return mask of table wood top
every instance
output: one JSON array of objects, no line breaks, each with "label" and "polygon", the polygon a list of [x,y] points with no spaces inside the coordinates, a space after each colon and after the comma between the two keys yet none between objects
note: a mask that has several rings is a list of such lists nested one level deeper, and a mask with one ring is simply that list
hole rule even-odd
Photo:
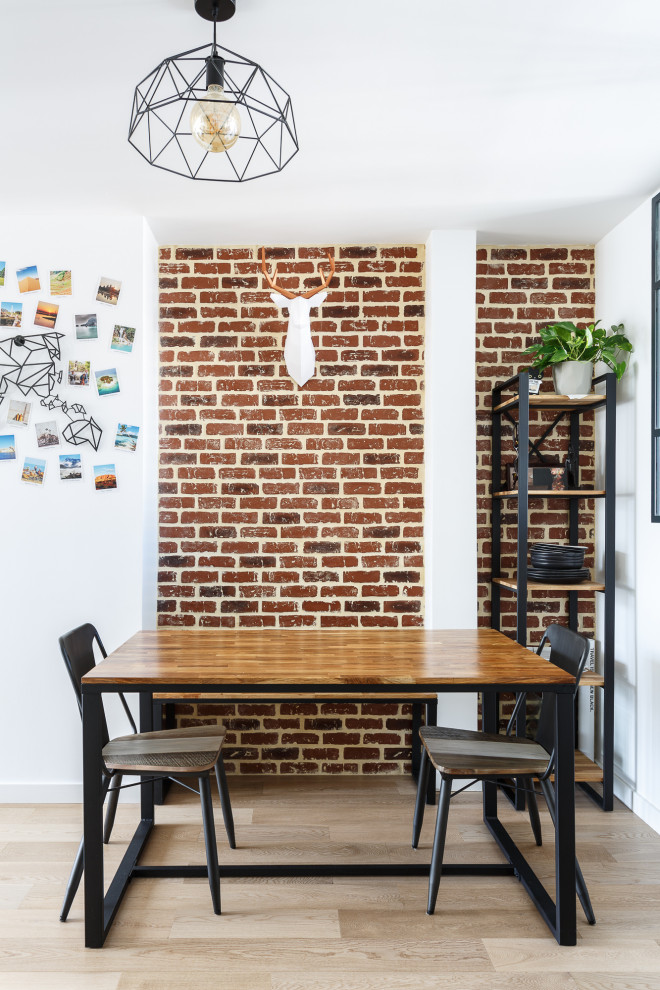
[{"label": "table wood top", "polygon": [[573,683],[571,676],[493,629],[452,630],[393,629],[377,630],[287,630],[259,629],[222,630],[166,629],[138,632],[83,678],[83,686],[120,685],[169,686],[171,690],[175,685],[218,686],[265,685],[327,687],[345,685],[401,685],[426,687],[490,685],[499,686],[556,685],[560,691]]}]

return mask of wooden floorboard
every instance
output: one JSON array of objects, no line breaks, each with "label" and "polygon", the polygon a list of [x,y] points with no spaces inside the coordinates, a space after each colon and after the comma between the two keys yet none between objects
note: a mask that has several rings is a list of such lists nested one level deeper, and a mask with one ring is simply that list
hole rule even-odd
[{"label": "wooden floorboard", "polygon": [[[578,851],[598,922],[589,928],[578,907],[578,946],[559,948],[517,882],[511,877],[453,877],[442,880],[436,916],[425,915],[426,880],[413,878],[338,878],[235,879],[222,882],[222,917],[212,914],[208,883],[201,879],[137,880],[131,885],[103,951],[83,949],[82,896],[76,898],[67,925],[59,922],[59,907],[80,834],[80,805],[0,805],[0,990],[619,990],[660,990],[660,837],[620,804],[607,815],[577,792]],[[228,850],[216,796],[220,864],[336,861],[426,862],[429,858],[436,809],[428,808],[418,852],[410,848],[414,785],[402,778],[230,778],[238,849]],[[166,805],[157,809],[157,827],[147,861],[202,863],[205,857],[198,800],[185,792],[174,792]],[[479,794],[466,793],[452,801],[446,851],[447,861],[498,862],[501,857],[481,823]],[[535,847],[527,818],[501,800],[501,815],[541,877],[552,887],[554,849],[549,815],[542,811],[544,847]],[[122,803],[106,858],[109,873],[119,862],[137,820],[138,806]]]}]

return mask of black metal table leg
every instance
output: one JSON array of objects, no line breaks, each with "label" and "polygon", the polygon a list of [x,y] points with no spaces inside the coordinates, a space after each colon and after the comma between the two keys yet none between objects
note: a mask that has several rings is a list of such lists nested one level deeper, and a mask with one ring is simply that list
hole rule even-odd
[{"label": "black metal table leg", "polygon": [[412,775],[415,779],[418,777],[421,761],[421,743],[419,735],[419,730],[422,724],[422,702],[413,702],[411,707],[412,709],[412,736],[411,753]]},{"label": "black metal table leg", "polygon": [[576,909],[575,824],[574,743],[574,715],[572,694],[556,694],[555,737],[556,755],[555,778],[556,810],[555,850],[556,890],[556,938],[560,945],[576,945]]},{"label": "black metal table leg", "polygon": [[[492,691],[482,693],[482,719],[483,731],[496,734],[498,725],[498,694]],[[496,783],[484,780],[482,784],[483,802],[483,813],[484,819],[497,817],[497,806],[498,788]]]},{"label": "black metal table leg", "polygon": [[83,758],[84,878],[85,910],[85,946],[89,948],[101,948],[104,941],[104,898],[102,788],[102,730],[103,718],[101,693],[83,693],[82,701]]},{"label": "black metal table leg", "polygon": [[[175,720],[173,716],[174,704],[160,701],[154,699],[153,706],[153,719],[154,729],[169,728],[175,728]],[[163,805],[169,789],[170,781],[166,779],[157,780],[154,785],[155,805]]]},{"label": "black metal table leg", "polygon": [[[427,702],[425,706],[425,723],[428,727],[437,725],[438,702],[436,696],[436,700]],[[435,805],[436,801],[436,775],[434,773],[429,775],[427,788],[426,803],[429,805]]]},{"label": "black metal table leg", "polygon": [[[141,819],[153,822],[155,811],[155,794],[153,777],[148,778],[142,777],[142,783],[140,788],[141,796]],[[140,732],[146,732],[153,731],[153,693],[148,691],[141,691],[140,696]]]}]

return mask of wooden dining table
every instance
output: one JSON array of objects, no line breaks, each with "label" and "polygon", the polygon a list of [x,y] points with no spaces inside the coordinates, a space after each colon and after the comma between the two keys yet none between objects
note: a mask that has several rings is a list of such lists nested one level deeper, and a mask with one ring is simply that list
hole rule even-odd
[{"label": "wooden dining table", "polygon": [[[105,896],[102,833],[102,698],[104,693],[139,693],[141,732],[153,729],[153,693],[214,691],[280,695],[292,693],[355,693],[356,687],[371,692],[481,692],[483,731],[498,731],[497,693],[548,690],[556,693],[555,736],[556,767],[555,892],[554,901],[498,817],[498,786],[492,782],[483,783],[483,820],[505,858],[493,864],[444,863],[443,875],[516,875],[560,945],[576,945],[574,754],[574,678],[495,630],[355,629],[227,629],[213,630],[164,628],[153,631],[139,631],[82,678],[83,736],[85,946],[101,948],[130,881],[140,877],[206,877],[206,865],[156,866],[139,863],[154,828],[154,783],[148,779],[141,780],[141,819]],[[291,866],[220,865],[221,877],[254,876],[428,875],[429,864],[344,864],[336,862]]]}]

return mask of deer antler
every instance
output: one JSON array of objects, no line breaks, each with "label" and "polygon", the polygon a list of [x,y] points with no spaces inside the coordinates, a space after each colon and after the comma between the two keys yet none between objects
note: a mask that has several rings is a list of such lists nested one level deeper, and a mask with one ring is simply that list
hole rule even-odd
[{"label": "deer antler", "polygon": [[262,247],[261,251],[262,255],[262,271],[271,289],[279,293],[288,299],[292,299],[296,298],[296,294],[278,286],[276,282],[277,270],[277,263],[275,266],[272,279],[269,274],[266,266],[265,251],[265,247]]},{"label": "deer antler", "polygon": [[321,263],[320,261],[318,267],[320,279],[324,279],[321,285],[303,294],[303,298],[310,298],[328,287],[335,273],[335,262],[328,252],[327,257],[330,264],[330,269],[327,278],[324,278],[321,268]]}]

